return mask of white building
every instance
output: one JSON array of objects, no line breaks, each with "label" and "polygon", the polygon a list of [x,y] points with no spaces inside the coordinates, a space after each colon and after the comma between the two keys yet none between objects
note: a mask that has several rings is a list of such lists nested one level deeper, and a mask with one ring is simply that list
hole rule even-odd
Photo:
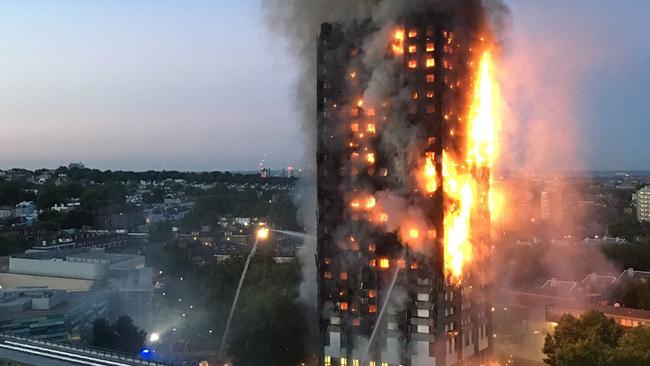
[{"label": "white building", "polygon": [[637,201],[637,219],[641,222],[650,222],[650,186],[646,186],[637,191],[636,197]]}]

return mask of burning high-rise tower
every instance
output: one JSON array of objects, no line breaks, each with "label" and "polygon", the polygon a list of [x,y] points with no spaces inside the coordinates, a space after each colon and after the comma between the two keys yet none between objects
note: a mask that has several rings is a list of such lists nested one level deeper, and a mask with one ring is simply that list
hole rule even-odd
[{"label": "burning high-rise tower", "polygon": [[318,298],[322,343],[320,363],[326,366],[468,365],[485,363],[489,355],[491,327],[486,285],[485,265],[490,232],[490,176],[495,150],[494,88],[489,44],[477,12],[446,9],[442,11],[416,12],[401,16],[386,26],[378,26],[372,19],[323,24],[318,41],[318,146],[317,150],[318,206]]}]

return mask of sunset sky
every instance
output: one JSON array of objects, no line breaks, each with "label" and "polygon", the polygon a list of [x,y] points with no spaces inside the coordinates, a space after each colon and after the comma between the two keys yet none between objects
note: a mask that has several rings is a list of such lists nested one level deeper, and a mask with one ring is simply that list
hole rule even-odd
[{"label": "sunset sky", "polygon": [[[75,161],[103,169],[253,170],[263,158],[272,169],[302,162],[303,139],[293,106],[293,84],[297,71],[291,48],[281,39],[269,32],[258,0],[227,1],[176,0],[58,1],[9,0],[0,2],[0,118],[0,168],[22,167],[29,168],[53,167]],[[511,24],[503,36],[504,94],[507,98],[514,129],[507,126],[514,165],[521,159],[537,162],[547,149],[557,151],[548,161],[570,161],[568,168],[605,169],[650,169],[650,2],[645,0],[511,1]]]}]

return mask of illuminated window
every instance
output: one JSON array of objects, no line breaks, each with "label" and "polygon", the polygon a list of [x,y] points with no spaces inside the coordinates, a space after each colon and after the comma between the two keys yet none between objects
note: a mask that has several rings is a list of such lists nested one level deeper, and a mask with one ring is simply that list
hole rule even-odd
[{"label": "illuminated window", "polygon": [[359,114],[359,109],[357,108],[352,108],[350,114],[350,115],[354,117],[354,116],[358,116]]},{"label": "illuminated window", "polygon": [[417,46],[415,45],[409,45],[408,48],[408,52],[411,53],[416,53],[417,51]]},{"label": "illuminated window", "polygon": [[377,305],[369,305],[369,310],[368,308],[369,313],[376,313],[377,311]]},{"label": "illuminated window", "polygon": [[370,361],[369,364],[369,366],[376,366],[376,362],[374,361]]},{"label": "illuminated window", "polygon": [[418,264],[416,262],[412,262],[410,266],[411,269],[413,270],[418,269]]},{"label": "illuminated window", "polygon": [[448,45],[446,45],[443,47],[443,51],[448,54],[451,54],[453,51],[452,47]]},{"label": "illuminated window", "polygon": [[368,108],[366,111],[366,115],[369,116],[375,116],[375,112],[376,113],[374,108]]},{"label": "illuminated window", "polygon": [[411,93],[412,99],[417,99],[418,97],[418,92],[416,91],[414,91]]},{"label": "illuminated window", "polygon": [[342,311],[347,311],[348,309],[348,303],[346,302],[341,302],[339,305],[339,309]]},{"label": "illuminated window", "polygon": [[352,362],[352,366],[360,366],[360,361],[357,359],[353,359]]},{"label": "illuminated window", "polygon": [[331,366],[331,356],[326,355],[325,357],[324,355],[324,366]]},{"label": "illuminated window", "polygon": [[332,273],[328,271],[325,271],[323,275],[325,279],[331,279],[332,277]]},{"label": "illuminated window", "polygon": [[386,269],[390,267],[390,260],[387,258],[381,258],[379,261],[379,267],[383,269]]},{"label": "illuminated window", "polygon": [[332,263],[332,259],[328,257],[324,258],[324,263],[329,265],[330,264]]},{"label": "illuminated window", "polygon": [[443,60],[443,67],[446,69],[450,69],[450,70],[452,69],[451,65],[448,60]]},{"label": "illuminated window", "polygon": [[343,358],[343,356],[340,360],[340,366],[347,366],[347,358]]},{"label": "illuminated window", "polygon": [[369,266],[371,267],[375,267],[376,265],[376,260],[374,259],[370,259],[369,262]]},{"label": "illuminated window", "polygon": [[435,47],[433,42],[427,42],[426,45],[426,50],[427,52],[431,52],[435,50]]},{"label": "illuminated window", "polygon": [[435,60],[432,58],[428,58],[426,61],[426,67],[429,68],[434,67],[435,65]]},{"label": "illuminated window", "polygon": [[388,217],[387,213],[381,213],[379,217],[379,221],[382,222],[386,222],[388,221]]},{"label": "illuminated window", "polygon": [[377,294],[377,291],[373,289],[369,289],[371,290],[368,290],[368,297],[371,298],[376,298]]},{"label": "illuminated window", "polygon": [[431,83],[435,81],[435,79],[434,74],[427,74],[426,77],[426,82]]},{"label": "illuminated window", "polygon": [[370,122],[367,126],[367,132],[374,133],[376,132],[376,129],[375,124],[371,123]]},{"label": "illuminated window", "polygon": [[357,123],[353,123],[349,126],[351,126],[351,130],[354,132],[358,132],[359,130],[359,124]]},{"label": "illuminated window", "polygon": [[369,244],[368,247],[368,251],[371,252],[375,252],[376,249],[376,245],[374,244]]},{"label": "illuminated window", "polygon": [[346,272],[341,272],[340,275],[340,279],[343,280],[347,280],[348,278],[348,273]]},{"label": "illuminated window", "polygon": [[388,169],[386,168],[381,168],[380,171],[380,175],[385,177],[386,176],[388,175]]},{"label": "illuminated window", "polygon": [[417,61],[415,60],[409,60],[408,63],[408,67],[412,69],[417,68]]},{"label": "illuminated window", "polygon": [[381,366],[388,366],[388,363],[387,362],[383,362],[382,361]]},{"label": "illuminated window", "polygon": [[409,38],[413,38],[417,37],[418,33],[417,30],[409,30],[408,35]]},{"label": "illuminated window", "polygon": [[430,91],[427,91],[426,96],[428,98],[433,98],[434,96],[434,92],[432,90],[428,90]]},{"label": "illuminated window", "polygon": [[[352,325],[355,326],[360,326],[360,320],[359,318],[355,318],[354,320],[353,318]],[[353,364],[354,366],[354,362],[353,360]]]}]

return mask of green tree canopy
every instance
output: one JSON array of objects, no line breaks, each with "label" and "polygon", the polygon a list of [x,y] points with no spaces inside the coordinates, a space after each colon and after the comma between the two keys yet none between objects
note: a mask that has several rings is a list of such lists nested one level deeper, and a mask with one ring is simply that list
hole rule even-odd
[{"label": "green tree canopy", "polygon": [[560,320],[553,335],[547,335],[543,349],[545,356],[544,363],[553,366],[633,366],[650,365],[650,329],[641,327],[626,331],[612,319],[607,318],[602,312],[592,310],[582,314],[580,318],[576,318],[571,315],[564,315]]},{"label": "green tree canopy", "polygon": [[90,343],[93,346],[127,353],[136,354],[143,348],[147,333],[134,325],[132,319],[126,315],[122,315],[111,325],[103,318],[98,319],[93,322],[92,337]]}]

